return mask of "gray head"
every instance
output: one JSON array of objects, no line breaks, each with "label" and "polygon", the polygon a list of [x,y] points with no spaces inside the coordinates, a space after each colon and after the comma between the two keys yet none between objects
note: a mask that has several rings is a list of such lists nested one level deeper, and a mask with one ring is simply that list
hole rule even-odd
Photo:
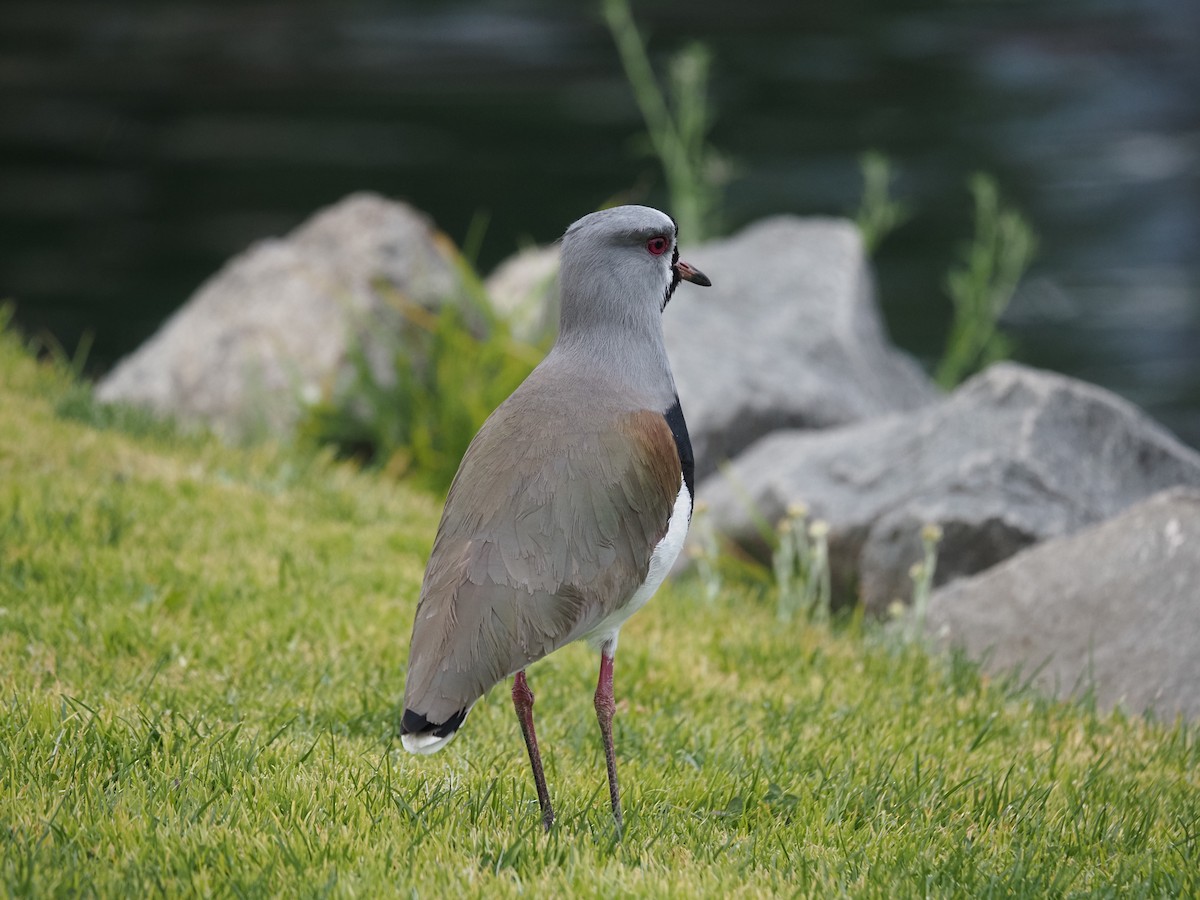
[{"label": "gray head", "polygon": [[661,314],[681,279],[706,287],[711,282],[700,272],[679,259],[676,222],[660,210],[642,206],[622,206],[588,214],[571,225],[562,238],[560,278],[561,298],[560,343],[584,340],[593,353],[602,349],[601,344],[627,345],[629,353],[643,354],[658,349],[666,359],[662,345]]},{"label": "gray head", "polygon": [[687,280],[702,286],[710,285],[708,278],[679,258],[676,223],[669,215],[650,207],[631,205],[602,210],[583,217],[569,226],[562,240],[562,260],[560,277],[564,295],[564,311],[569,304],[568,299],[592,293],[587,288],[592,286],[610,288],[609,294],[614,299],[637,302],[649,297],[656,300],[656,311],[661,313],[681,280]]}]

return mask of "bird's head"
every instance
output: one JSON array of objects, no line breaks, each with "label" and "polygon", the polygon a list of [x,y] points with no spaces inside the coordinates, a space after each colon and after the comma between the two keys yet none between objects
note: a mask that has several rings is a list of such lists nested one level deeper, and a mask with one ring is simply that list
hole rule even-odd
[{"label": "bird's head", "polygon": [[711,283],[703,273],[679,258],[676,223],[670,216],[653,208],[630,205],[602,210],[580,218],[568,228],[562,239],[561,285],[565,312],[569,317],[568,304],[595,303],[598,296],[617,306],[652,304],[656,312],[662,312],[681,280],[708,287]]}]

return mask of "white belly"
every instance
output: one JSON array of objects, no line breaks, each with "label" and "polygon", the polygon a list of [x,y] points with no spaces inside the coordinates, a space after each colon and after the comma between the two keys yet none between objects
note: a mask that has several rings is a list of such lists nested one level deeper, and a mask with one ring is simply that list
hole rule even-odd
[{"label": "white belly", "polygon": [[623,606],[613,612],[583,638],[595,647],[604,650],[609,657],[615,652],[619,630],[623,623],[643,606],[653,595],[666,577],[682,549],[689,526],[692,507],[692,498],[683,480],[675,502],[666,533],[653,550],[646,579]]}]

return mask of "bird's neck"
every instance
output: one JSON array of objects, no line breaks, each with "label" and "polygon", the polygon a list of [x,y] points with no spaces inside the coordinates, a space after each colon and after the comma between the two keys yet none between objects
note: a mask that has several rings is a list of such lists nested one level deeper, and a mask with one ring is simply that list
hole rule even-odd
[{"label": "bird's neck", "polygon": [[630,329],[630,323],[610,323],[611,327],[593,327],[585,329],[570,329],[560,334],[546,361],[550,366],[562,366],[587,378],[619,390],[633,402],[645,408],[667,410],[675,400],[676,390],[664,343],[660,319],[651,329]]}]

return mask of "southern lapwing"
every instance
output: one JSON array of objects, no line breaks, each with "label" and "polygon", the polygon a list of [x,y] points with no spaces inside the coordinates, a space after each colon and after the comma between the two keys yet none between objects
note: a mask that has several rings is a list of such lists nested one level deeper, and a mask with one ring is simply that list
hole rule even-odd
[{"label": "southern lapwing", "polygon": [[450,489],[424,578],[412,634],[401,729],[403,746],[413,753],[430,754],[451,742],[475,702],[493,685],[513,674],[512,696],[532,767],[544,825],[549,830],[554,818],[536,739],[526,667],[568,643],[584,638],[602,653],[594,703],[604,745],[612,809],[619,830],[622,819],[612,735],[613,663],[620,627],[657,590],[682,548],[692,509],[693,453],[664,344],[661,315],[681,279],[708,287],[709,278],[679,258],[675,221],[661,211],[641,206],[624,206],[589,214],[570,226],[561,241],[559,337],[546,358],[482,426],[466,453]]}]

